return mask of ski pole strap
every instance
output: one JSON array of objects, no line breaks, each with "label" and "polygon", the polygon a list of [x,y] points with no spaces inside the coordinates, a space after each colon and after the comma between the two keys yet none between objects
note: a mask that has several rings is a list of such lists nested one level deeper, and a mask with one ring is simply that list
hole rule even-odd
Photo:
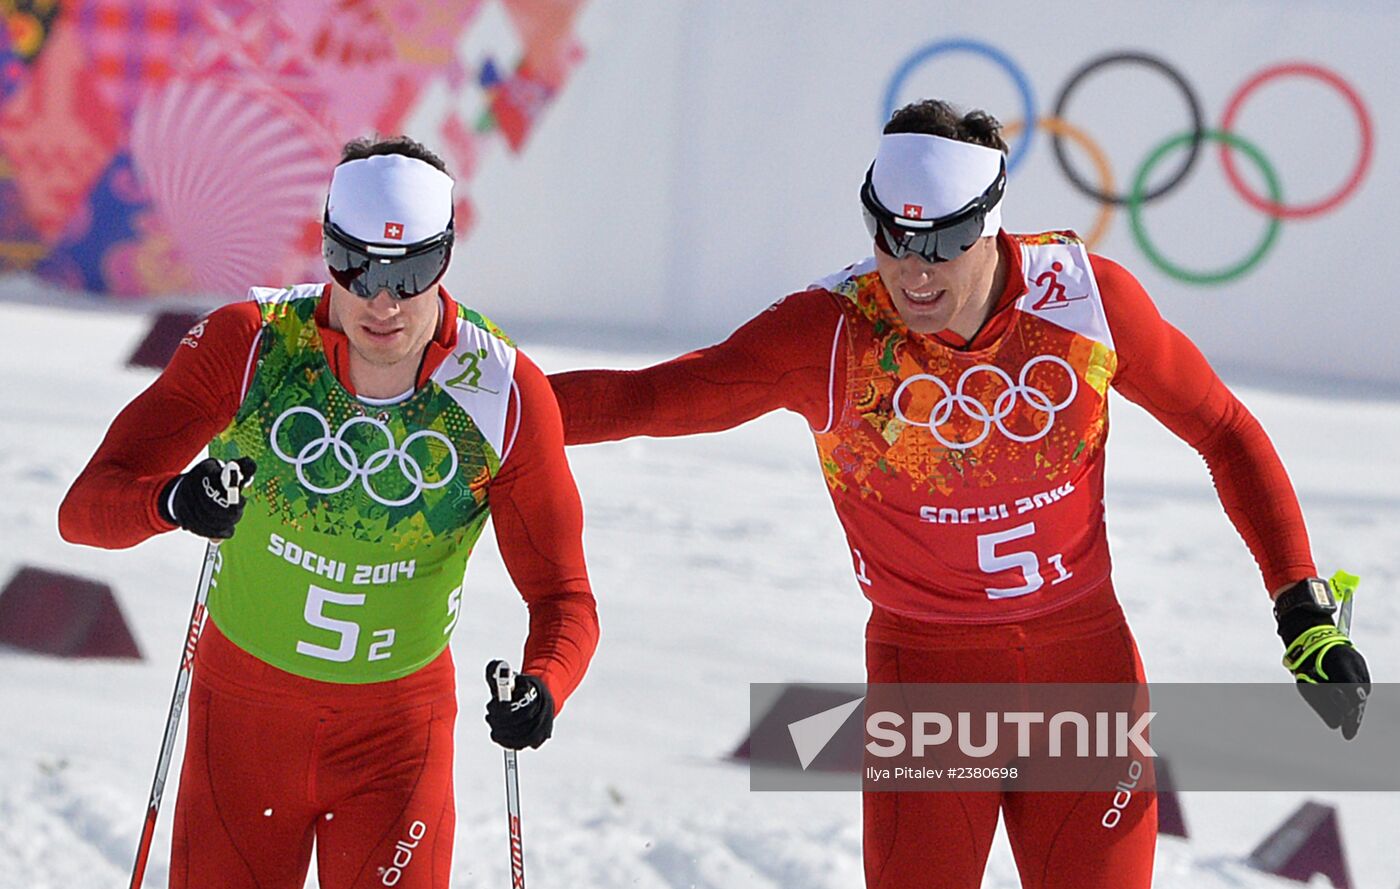
[{"label": "ski pole strap", "polygon": [[494,678],[497,687],[498,701],[508,702],[512,699],[515,675],[506,661],[500,661],[497,665]]},{"label": "ski pole strap", "polygon": [[1351,628],[1355,592],[1359,584],[1359,577],[1344,571],[1338,570],[1329,580],[1339,607],[1339,614],[1337,624],[1338,630],[1345,636],[1349,637]]},{"label": "ski pole strap", "polygon": [[229,505],[237,505],[240,501],[240,489],[243,482],[241,466],[235,461],[231,460],[224,463],[221,471],[220,480],[227,496]]},{"label": "ski pole strap", "polygon": [[1321,664],[1323,658],[1328,651],[1340,645],[1352,646],[1351,640],[1336,627],[1329,624],[1323,624],[1309,629],[1300,634],[1287,649],[1283,658],[1283,664],[1298,681],[1316,684],[1318,676],[1325,681],[1330,680]]}]

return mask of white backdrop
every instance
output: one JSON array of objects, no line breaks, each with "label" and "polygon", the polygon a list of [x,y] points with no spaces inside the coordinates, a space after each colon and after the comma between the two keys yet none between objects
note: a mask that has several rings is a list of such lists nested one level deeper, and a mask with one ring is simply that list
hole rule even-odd
[{"label": "white backdrop", "polygon": [[[897,104],[930,95],[988,109],[1008,124],[1025,116],[1012,67],[1027,81],[1037,119],[1052,116],[1057,96],[1077,69],[1104,53],[1135,51],[1157,56],[1177,70],[1198,99],[1205,127],[1218,128],[1230,99],[1256,72],[1281,63],[1307,62],[1332,71],[1360,96],[1374,133],[1374,153],[1362,181],[1337,207],[1305,218],[1281,220],[1273,247],[1253,269],[1224,284],[1205,286],[1179,281],[1157,268],[1134,239],[1125,208],[1117,208],[1096,248],[1137,273],[1169,319],[1186,330],[1219,367],[1291,383],[1400,388],[1400,366],[1392,339],[1400,329],[1400,301],[1387,293],[1400,264],[1385,238],[1400,192],[1394,140],[1400,97],[1394,48],[1400,35],[1400,8],[1391,3],[1186,0],[1168,5],[1130,0],[1092,0],[1069,7],[996,3],[851,3],[832,0],[592,0],[578,24],[588,58],[521,158],[504,159],[472,187],[483,213],[448,279],[455,293],[503,323],[520,328],[555,323],[585,346],[624,331],[667,344],[699,345],[719,338],[778,297],[869,253],[856,198],[892,91]],[[1287,206],[1314,204],[1343,188],[1362,154],[1361,123],[1342,93],[1318,79],[1285,75],[1252,90],[1231,130],[1256,146],[1276,171]],[[1153,147],[1192,128],[1186,100],[1168,78],[1141,65],[1115,64],[1088,75],[1072,94],[1063,116],[1098,148],[1123,192]],[[1142,223],[1169,260],[1195,270],[1216,270],[1246,258],[1267,232],[1272,217],[1248,205],[1225,175],[1217,145],[1207,141],[1182,184],[1144,209]],[[1102,206],[1068,182],[1043,125],[1016,158],[1005,206],[1008,230],[1093,229]],[[1166,155],[1148,180],[1149,189],[1165,182],[1186,158],[1185,146]],[[1069,161],[1088,180],[1099,178],[1090,156],[1070,142]],[[1245,185],[1264,195],[1263,181],[1247,157],[1238,156]],[[979,46],[918,57],[931,46],[955,39]],[[1011,69],[986,55],[1002,52]]]}]

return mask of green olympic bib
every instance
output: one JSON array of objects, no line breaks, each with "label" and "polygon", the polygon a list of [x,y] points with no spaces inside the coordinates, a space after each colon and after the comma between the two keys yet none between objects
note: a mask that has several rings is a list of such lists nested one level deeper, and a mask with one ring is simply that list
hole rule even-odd
[{"label": "green olympic bib", "polygon": [[460,612],[466,562],[489,516],[488,485],[500,467],[507,403],[515,359],[514,345],[492,324],[469,310],[459,307],[457,350],[422,388],[405,401],[387,407],[364,404],[343,388],[328,365],[313,316],[322,286],[303,285],[279,291],[254,289],[264,318],[254,374],[235,420],[209,446],[210,455],[223,460],[249,455],[258,465],[236,535],[224,543],[208,601],[209,616],[232,642],[265,662],[299,676],[338,683],[368,683],[404,677],[430,662],[446,647]]}]

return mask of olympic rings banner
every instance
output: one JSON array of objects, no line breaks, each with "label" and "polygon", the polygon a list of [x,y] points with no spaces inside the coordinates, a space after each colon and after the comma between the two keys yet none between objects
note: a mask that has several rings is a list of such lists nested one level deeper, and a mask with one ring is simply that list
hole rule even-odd
[{"label": "olympic rings banner", "polygon": [[[907,80],[922,65],[943,56],[969,55],[986,59],[1004,71],[1018,93],[1020,117],[1005,123],[1012,144],[1007,169],[1013,176],[1042,132],[1048,139],[1058,170],[1076,191],[1098,204],[1097,216],[1084,234],[1091,250],[1101,242],[1119,208],[1127,210],[1132,236],[1144,257],[1162,272],[1182,283],[1213,286],[1241,278],[1263,262],[1277,241],[1282,221],[1315,218],[1335,211],[1357,192],[1371,167],[1375,137],[1371,112],[1356,87],[1335,71],[1313,60],[1273,63],[1250,74],[1229,96],[1217,123],[1208,121],[1201,99],[1185,73],[1164,57],[1141,51],[1115,49],[1083,61],[1058,88],[1048,114],[1042,112],[1029,74],[1005,51],[988,42],[966,37],[936,41],[918,49],[898,67],[885,93],[880,123],[894,111]],[[1335,91],[1353,115],[1360,145],[1354,161],[1337,189],[1319,198],[1303,202],[1286,200],[1278,172],[1258,146],[1237,132],[1235,126],[1246,103],[1260,89],[1277,81],[1307,79]],[[1168,258],[1147,231],[1147,207],[1177,190],[1208,153],[1210,143],[1233,192],[1268,219],[1261,239],[1238,260],[1216,268],[1196,269]],[[1145,69],[1164,79],[1178,94],[1190,120],[1186,130],[1168,134],[1132,168],[1122,188],[1104,149],[1086,130],[1072,122],[1072,99],[1091,78],[1109,76],[1124,66]],[[1246,182],[1239,169],[1239,155],[1250,161],[1266,183],[1265,194]],[[1073,142],[1090,158],[1095,175],[1091,179],[1071,159],[1066,147]],[[1158,168],[1168,171],[1159,184],[1149,184]]]},{"label": "olympic rings banner", "polygon": [[20,270],[78,289],[124,296],[180,294],[222,298],[242,296],[250,285],[322,280],[320,217],[331,168],[348,138],[408,131],[444,156],[457,180],[456,230],[461,241],[476,218],[469,186],[495,151],[520,154],[536,123],[584,56],[572,24],[584,0],[199,0],[0,0],[0,272]]}]

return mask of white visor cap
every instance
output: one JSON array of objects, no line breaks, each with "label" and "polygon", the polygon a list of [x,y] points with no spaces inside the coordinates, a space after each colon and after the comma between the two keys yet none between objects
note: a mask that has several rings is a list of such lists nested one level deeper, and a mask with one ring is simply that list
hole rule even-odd
[{"label": "white visor cap", "polygon": [[[1003,157],[1000,150],[934,135],[911,133],[882,135],[871,174],[872,189],[879,203],[896,215],[912,219],[932,220],[954,213],[983,195],[1000,173]],[[995,236],[1001,226],[1001,201],[987,213],[982,235]]]},{"label": "white visor cap", "polygon": [[327,205],[328,219],[347,234],[361,241],[395,246],[415,244],[444,232],[452,218],[452,178],[425,161],[397,154],[388,154],[353,160],[334,168]]}]

